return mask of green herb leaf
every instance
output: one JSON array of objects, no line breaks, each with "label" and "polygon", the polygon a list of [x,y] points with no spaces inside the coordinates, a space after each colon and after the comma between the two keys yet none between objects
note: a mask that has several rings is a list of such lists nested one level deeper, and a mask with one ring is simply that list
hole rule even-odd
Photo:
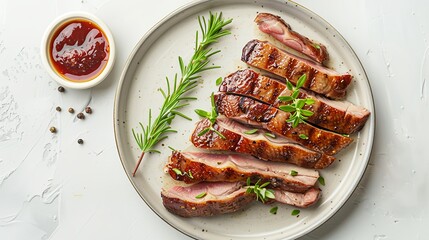
[{"label": "green herb leaf", "polygon": [[261,179],[259,179],[252,187],[250,178],[247,178],[246,184],[247,183],[246,189],[246,193],[251,194],[253,194],[252,193],[256,195],[256,199],[257,201],[260,200],[264,203],[268,198],[272,199],[275,198],[274,193],[274,191],[270,189],[266,189],[266,185],[267,187],[270,183],[271,182],[266,182],[260,185]]},{"label": "green herb leaf", "polygon": [[308,138],[308,136],[304,134],[299,134],[299,137],[302,139],[307,140]]},{"label": "green herb leaf", "polygon": [[300,210],[296,209],[294,209],[291,213],[292,216],[297,216],[300,212]]},{"label": "green herb leaf", "polygon": [[217,130],[212,127],[211,130],[215,132],[219,137],[225,140],[226,138],[224,135]]},{"label": "green herb leaf", "polygon": [[[293,100],[296,100],[298,98],[299,94],[299,90],[297,89],[295,89],[291,96],[292,96]],[[295,104],[296,106],[296,103]]]},{"label": "green herb leaf", "polygon": [[286,112],[293,112],[297,109],[291,105],[282,105],[284,106],[279,106],[279,109]]},{"label": "green herb leaf", "polygon": [[174,147],[168,146],[169,149],[173,151],[176,151],[176,149],[172,148]]},{"label": "green herb leaf", "polygon": [[311,98],[307,98],[306,100],[306,104],[309,105],[311,105],[315,103],[315,100]]},{"label": "green herb leaf", "polygon": [[[218,14],[209,13],[208,21],[203,17],[198,17],[201,35],[201,41],[199,41],[199,35],[197,30],[196,36],[194,52],[187,66],[179,55],[178,59],[181,77],[175,74],[173,79],[166,78],[167,89],[160,91],[164,98],[158,117],[152,119],[151,110],[149,108],[149,116],[147,125],[140,124],[142,132],[138,132],[132,129],[133,136],[142,153],[133,172],[134,176],[146,152],[157,152],[154,148],[157,143],[166,138],[168,133],[175,132],[170,125],[176,115],[185,116],[176,110],[184,106],[179,103],[184,99],[184,95],[194,89],[198,84],[199,74],[204,71],[211,69],[218,68],[218,66],[209,66],[210,58],[221,51],[212,50],[209,45],[216,42],[222,37],[230,34],[230,30],[225,30],[224,27],[231,23],[233,19],[224,20],[222,13]],[[192,96],[185,99],[192,100]]]},{"label": "green herb leaf", "polygon": [[313,45],[316,49],[320,49],[321,48],[319,44],[314,43]]},{"label": "green herb leaf", "polygon": [[207,192],[203,192],[195,196],[196,199],[200,199],[206,196],[207,194]]},{"label": "green herb leaf", "polygon": [[293,86],[291,82],[287,80],[286,81],[286,85],[288,89],[288,90],[292,91],[294,87]]},{"label": "green herb leaf", "polygon": [[188,171],[188,177],[192,179],[194,178],[191,171],[189,169]]},{"label": "green herb leaf", "polygon": [[291,170],[290,173],[291,176],[297,176],[298,174],[298,172],[294,170]]},{"label": "green herb leaf", "polygon": [[244,131],[244,133],[249,135],[254,134],[259,130],[257,129],[252,129],[250,130]]},{"label": "green herb leaf", "polygon": [[307,78],[306,74],[303,74],[298,80],[296,86],[296,88],[301,88],[304,84],[307,79]]},{"label": "green herb leaf", "polygon": [[176,168],[171,169],[178,175],[182,175],[182,174],[181,170],[180,170]]},{"label": "green herb leaf", "polygon": [[307,117],[309,117],[313,115],[314,113],[313,112],[308,110],[302,109],[301,112],[301,114]]},{"label": "green herb leaf", "polygon": [[301,109],[303,108],[306,102],[306,100],[304,99],[297,99],[296,104],[296,108]]},{"label": "green herb leaf", "polygon": [[318,179],[319,184],[322,184],[320,185],[325,186],[325,180],[321,175]]},{"label": "green herb leaf", "polygon": [[277,214],[278,207],[276,205],[274,208],[273,206],[270,210],[270,213],[275,215],[276,214]]},{"label": "green herb leaf", "polygon": [[288,80],[286,83],[289,90],[293,91],[291,96],[282,96],[278,97],[279,100],[285,102],[291,102],[290,104],[286,105],[279,106],[279,109],[286,112],[292,113],[286,121],[289,123],[292,123],[292,127],[297,127],[301,123],[302,123],[315,113],[307,109],[303,109],[305,105],[310,105],[315,103],[315,100],[311,98],[301,99],[298,98],[299,94],[300,94],[299,90],[305,83],[307,79],[306,74],[303,74],[298,80],[295,88]]},{"label": "green herb leaf", "polygon": [[211,116],[212,115],[208,112],[200,109],[196,109],[194,110],[196,114],[197,114],[201,117],[206,118],[210,118]]},{"label": "green herb leaf", "polygon": [[208,127],[204,129],[197,134],[199,136],[201,136],[205,134],[210,131],[210,127]]},{"label": "green herb leaf", "polygon": [[267,132],[263,135],[273,138],[277,138],[275,137],[277,136],[272,133]]},{"label": "green herb leaf", "polygon": [[266,198],[275,199],[274,191],[270,189],[267,189],[265,193],[265,196]]},{"label": "green herb leaf", "polygon": [[281,101],[286,102],[293,101],[294,100],[292,96],[280,96],[277,98]]},{"label": "green herb leaf", "polygon": [[222,80],[222,77],[218,77],[220,78],[216,79],[216,86],[220,86],[222,82],[223,78]]}]

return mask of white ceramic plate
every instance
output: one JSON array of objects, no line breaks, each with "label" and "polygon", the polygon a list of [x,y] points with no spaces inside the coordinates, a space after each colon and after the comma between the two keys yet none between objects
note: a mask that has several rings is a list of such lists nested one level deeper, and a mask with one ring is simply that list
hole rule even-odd
[{"label": "white ceramic plate", "polygon": [[[210,1],[205,0],[193,3],[175,11],[150,30],[137,45],[127,62],[117,90],[114,113],[115,133],[118,151],[125,170],[132,184],[148,206],[164,220],[178,230],[194,238],[215,239],[293,239],[312,231],[334,215],[351,195],[365,171],[370,155],[374,134],[374,108],[372,94],[366,74],[353,50],[336,30],[320,17],[303,7],[292,2],[273,1],[220,0]],[[277,215],[269,214],[270,205],[264,205],[256,202],[246,211],[209,218],[181,218],[170,213],[163,207],[160,192],[164,184],[171,181],[162,171],[170,152],[168,146],[178,149],[184,149],[191,145],[188,139],[198,118],[193,111],[195,108],[210,109],[209,94],[217,90],[215,79],[247,66],[240,59],[242,47],[251,39],[272,40],[258,30],[253,20],[258,12],[269,12],[281,16],[297,31],[327,46],[331,59],[329,66],[340,72],[350,72],[354,77],[347,96],[349,101],[367,108],[372,114],[362,131],[352,136],[356,141],[337,156],[337,161],[330,167],[321,171],[327,186],[322,186],[323,196],[316,206],[301,211],[299,217],[295,217],[290,214],[294,207],[280,205]],[[213,48],[223,51],[214,57],[212,62],[222,68],[204,73],[200,86],[191,94],[199,98],[183,111],[193,118],[193,122],[177,117],[171,126],[178,131],[156,147],[162,154],[147,154],[135,178],[131,174],[140,152],[133,138],[131,130],[138,127],[138,122],[147,123],[148,111],[150,107],[154,115],[158,112],[162,102],[162,96],[157,89],[165,87],[165,77],[173,78],[174,74],[179,71],[177,59],[181,55],[187,63],[193,52],[195,31],[199,29],[197,15],[208,16],[209,11],[222,12],[225,18],[234,18],[230,27],[233,34],[221,39]]]}]

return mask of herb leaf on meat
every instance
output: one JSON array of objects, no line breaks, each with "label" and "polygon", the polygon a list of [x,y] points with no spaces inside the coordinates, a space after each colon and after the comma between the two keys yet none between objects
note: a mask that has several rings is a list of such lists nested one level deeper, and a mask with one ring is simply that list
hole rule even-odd
[{"label": "herb leaf on meat", "polygon": [[271,199],[275,199],[274,192],[272,189],[267,189],[266,186],[267,186],[271,183],[270,182],[266,182],[262,184],[260,184],[261,180],[260,178],[252,187],[251,183],[250,178],[247,178],[247,184],[246,189],[247,187],[246,193],[251,194],[253,194],[252,193],[256,195],[256,199],[257,201],[260,200],[263,204],[266,200]]},{"label": "herb leaf on meat", "polygon": [[201,136],[211,131],[215,132],[217,135],[223,139],[225,139],[227,138],[212,126],[215,124],[215,123],[218,116],[214,100],[214,93],[212,93],[211,96],[211,112],[209,112],[199,109],[195,109],[195,112],[200,116],[204,118],[207,118],[210,122],[211,123],[210,126],[202,130],[198,133],[198,136]]},{"label": "herb leaf on meat", "polygon": [[292,123],[292,127],[297,127],[301,123],[302,123],[315,113],[311,111],[302,108],[306,105],[310,105],[314,103],[314,99],[309,98],[303,99],[298,99],[299,93],[299,89],[303,86],[307,79],[306,74],[303,74],[298,80],[295,88],[287,79],[286,84],[287,88],[293,93],[289,96],[279,96],[278,99],[284,102],[291,102],[290,104],[281,106],[279,108],[280,110],[291,113],[287,122]]}]

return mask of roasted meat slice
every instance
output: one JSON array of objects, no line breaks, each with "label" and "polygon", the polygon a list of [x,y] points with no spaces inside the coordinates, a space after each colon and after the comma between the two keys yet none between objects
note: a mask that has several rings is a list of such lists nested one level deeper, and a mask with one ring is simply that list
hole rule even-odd
[{"label": "roasted meat slice", "polygon": [[317,43],[302,35],[292,30],[291,26],[284,21],[281,17],[268,13],[259,13],[254,20],[257,24],[259,28],[262,32],[266,33],[273,37],[285,45],[297,51],[306,55],[312,59],[320,63],[323,63],[323,61],[328,60],[329,56],[325,46],[319,43]]},{"label": "roasted meat slice", "polygon": [[[167,190],[163,189],[161,195],[164,207],[172,213],[184,217],[203,217],[235,212],[245,208],[255,199],[255,195],[246,193],[246,189],[242,182],[222,182],[208,183],[204,182],[188,186],[175,186]],[[313,188],[304,193],[295,193],[278,190],[274,190],[275,201],[304,208],[316,203],[320,197],[320,189]]]},{"label": "roasted meat slice", "polygon": [[[370,114],[368,110],[344,100],[334,101],[305,90],[300,88],[300,93],[297,97],[302,99],[311,98],[315,101],[313,105],[305,105],[302,109],[311,110],[314,114],[306,120],[313,124],[332,131],[343,134],[351,134],[360,130],[364,125]],[[285,84],[271,78],[262,75],[250,69],[236,71],[225,78],[219,88],[219,91],[229,93],[251,97],[276,107],[288,104],[279,100],[278,96],[290,96],[293,92],[288,90]]]},{"label": "roasted meat slice", "polygon": [[[292,124],[287,122],[290,116],[290,113],[284,112],[268,105],[247,97],[232,95],[228,95],[224,93],[217,93],[215,96],[215,103],[219,114],[222,114],[229,118],[258,127],[261,127],[279,135],[283,136],[306,147],[315,151],[319,151],[328,155],[334,155],[350,144],[353,140],[352,138],[328,131],[320,129],[306,123],[301,123],[296,127],[292,127]],[[301,136],[306,135],[305,139],[301,138]]]},{"label": "roasted meat slice", "polygon": [[228,213],[235,212],[248,206],[248,204],[254,200],[254,196],[246,193],[246,190],[241,182],[234,182],[230,183],[226,182],[217,182],[215,183],[200,183],[185,187],[181,186],[175,186],[167,190],[163,189],[161,195],[165,208],[172,213],[183,217],[187,217],[210,216]]},{"label": "roasted meat slice", "polygon": [[201,152],[184,152],[174,151],[170,157],[166,169],[173,179],[183,181],[186,183],[211,182],[221,182],[219,181],[232,182],[245,181],[249,178],[250,181],[254,183],[260,180],[263,182],[270,182],[271,187],[293,192],[304,192],[315,185],[320,174],[315,170],[307,169],[284,163],[276,162],[265,162],[248,155]]},{"label": "roasted meat slice", "polygon": [[275,201],[277,202],[295,206],[298,207],[305,208],[310,206],[316,203],[321,196],[321,190],[313,187],[304,193],[296,193],[274,189]]},{"label": "roasted meat slice", "polygon": [[253,40],[247,43],[243,49],[241,60],[252,66],[272,73],[286,79],[295,84],[302,75],[306,73],[307,80],[303,86],[305,88],[334,99],[342,99],[346,94],[346,90],[350,83],[352,78],[351,74],[341,74],[331,69],[326,68],[314,62],[299,57],[282,50],[265,41]]},{"label": "roasted meat slice", "polygon": [[254,134],[246,134],[254,129],[227,118],[219,116],[213,127],[223,135],[225,139],[221,138],[216,132],[210,131],[204,134],[199,134],[212,124],[208,119],[204,119],[198,122],[191,137],[191,141],[195,147],[206,149],[231,151],[239,153],[249,154],[263,160],[270,161],[285,162],[308,168],[313,168],[320,169],[329,166],[336,158],[323,154],[319,152],[308,149],[285,138],[280,136],[273,138],[263,129],[258,129]]}]

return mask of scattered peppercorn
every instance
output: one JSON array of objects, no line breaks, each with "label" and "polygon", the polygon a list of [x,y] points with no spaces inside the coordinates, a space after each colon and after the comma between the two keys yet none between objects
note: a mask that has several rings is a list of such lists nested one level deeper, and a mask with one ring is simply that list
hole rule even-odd
[{"label": "scattered peppercorn", "polygon": [[85,115],[81,112],[82,113],[78,113],[77,116],[78,119],[85,119]]},{"label": "scattered peppercorn", "polygon": [[70,107],[68,110],[69,113],[74,113],[74,109]]},{"label": "scattered peppercorn", "polygon": [[89,106],[85,108],[85,112],[89,114],[93,113],[92,112],[91,106],[90,108]]},{"label": "scattered peppercorn", "polygon": [[56,109],[56,111],[61,112],[62,108],[61,110],[61,107],[57,106]]},{"label": "scattered peppercorn", "polygon": [[78,141],[78,144],[83,144],[84,140],[83,142],[83,139],[78,139],[77,143]]},{"label": "scattered peppercorn", "polygon": [[65,88],[61,86],[59,86],[58,89],[59,92],[64,92],[65,90]]},{"label": "scattered peppercorn", "polygon": [[50,129],[49,129],[51,133],[56,133],[56,128],[54,127],[50,127]]}]

